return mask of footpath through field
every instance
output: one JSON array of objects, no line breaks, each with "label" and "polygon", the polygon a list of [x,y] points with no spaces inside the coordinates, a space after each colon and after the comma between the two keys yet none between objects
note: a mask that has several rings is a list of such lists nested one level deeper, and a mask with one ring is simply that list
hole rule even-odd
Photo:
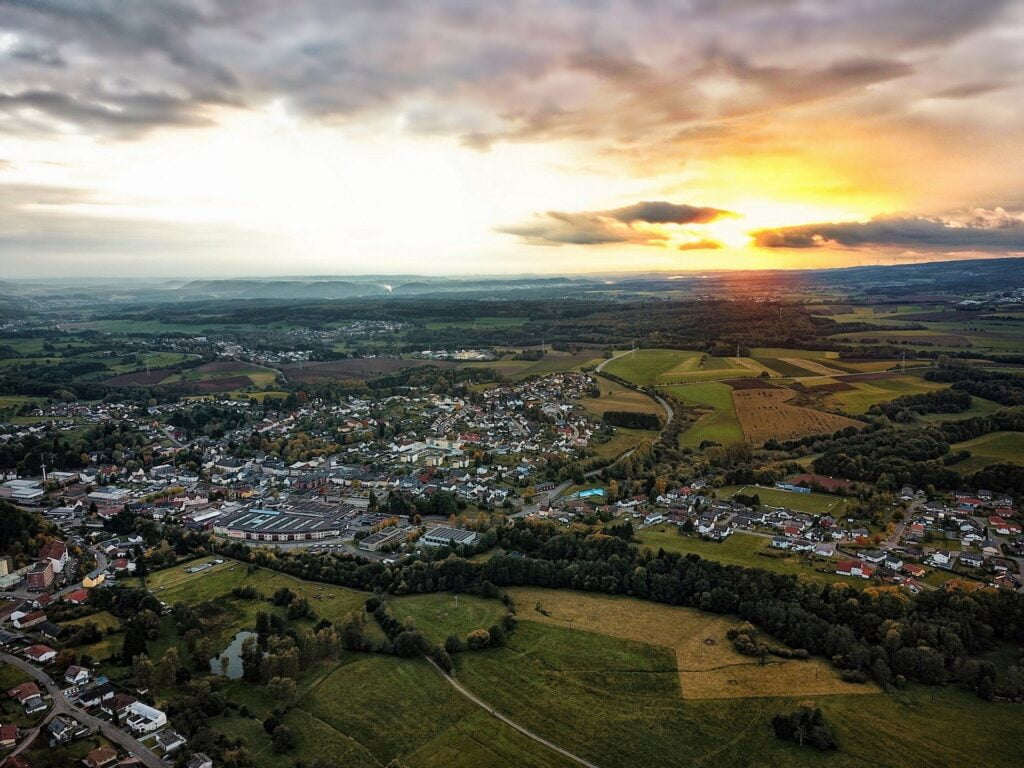
[{"label": "footpath through field", "polygon": [[461,685],[453,676],[448,674],[430,658],[425,656],[428,662],[462,695],[471,702],[526,737],[548,748],[586,768],[599,768],[596,765],[568,751],[520,725],[496,710]]}]

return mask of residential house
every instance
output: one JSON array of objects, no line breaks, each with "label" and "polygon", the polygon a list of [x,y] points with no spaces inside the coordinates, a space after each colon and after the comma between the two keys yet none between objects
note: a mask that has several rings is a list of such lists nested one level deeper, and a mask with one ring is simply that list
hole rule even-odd
[{"label": "residential house", "polygon": [[69,717],[64,715],[57,715],[46,725],[46,730],[49,735],[50,747],[68,743],[72,740],[78,729],[78,723]]},{"label": "residential house", "polygon": [[35,663],[40,664],[46,664],[54,660],[57,655],[57,651],[49,646],[38,644],[29,647],[25,649],[24,653],[26,657]]},{"label": "residential house", "polygon": [[129,714],[131,705],[137,701],[137,698],[129,694],[119,692],[114,694],[111,698],[100,705],[101,710],[113,718],[119,723]]},{"label": "residential house", "polygon": [[111,700],[115,694],[115,690],[109,682],[104,682],[79,695],[79,704],[86,708],[90,708],[99,706],[103,703]]},{"label": "residential house", "polygon": [[117,753],[112,747],[104,745],[90,751],[83,760],[86,768],[104,768],[113,764],[117,761]]},{"label": "residential house", "polygon": [[162,711],[149,706],[136,700],[129,706],[126,724],[131,730],[137,734],[150,733],[166,725],[167,721],[166,714]]},{"label": "residential house", "polygon": [[65,683],[69,685],[82,685],[88,683],[91,678],[90,670],[80,666],[72,665],[66,670],[64,677]]},{"label": "residential house", "polygon": [[942,568],[950,568],[954,558],[953,554],[951,552],[944,550],[937,550],[931,554],[930,559],[931,563],[936,566]]},{"label": "residential house", "polygon": [[858,561],[842,561],[837,565],[836,572],[838,575],[857,577],[868,579],[874,574],[874,569],[870,566]]},{"label": "residential house", "polygon": [[981,553],[962,551],[959,557],[958,562],[962,565],[973,568],[979,568],[983,567],[985,558]]},{"label": "residential house", "polygon": [[211,759],[203,753],[194,753],[185,766],[185,768],[213,768],[213,763]]},{"label": "residential house", "polygon": [[14,627],[18,629],[25,629],[33,627],[46,621],[47,617],[43,611],[38,610],[29,612],[17,611],[11,615],[11,620]]},{"label": "residential house", "polygon": [[166,756],[172,754],[186,744],[186,740],[182,735],[171,729],[165,729],[156,734],[155,739],[157,745]]},{"label": "residential house", "polygon": [[30,715],[46,709],[46,705],[42,698],[41,692],[37,684],[32,681],[28,681],[17,686],[7,691],[8,697],[14,699],[23,707],[26,713]]},{"label": "residential house", "polygon": [[18,726],[9,724],[7,725],[0,725],[0,749],[5,749],[12,748],[17,745],[18,731]]}]

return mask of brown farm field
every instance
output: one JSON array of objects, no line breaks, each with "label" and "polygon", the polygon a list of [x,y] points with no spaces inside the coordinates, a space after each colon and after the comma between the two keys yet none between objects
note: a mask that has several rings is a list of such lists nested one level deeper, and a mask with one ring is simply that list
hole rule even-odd
[{"label": "brown farm field", "polygon": [[104,383],[111,386],[120,387],[149,387],[156,386],[169,376],[176,372],[169,369],[156,369],[148,371],[139,371],[124,374],[107,379]]},{"label": "brown farm field", "polygon": [[863,423],[846,417],[809,408],[791,405],[787,402],[796,395],[792,390],[778,388],[774,389],[750,389],[734,391],[733,398],[737,415],[747,441],[759,444],[771,438],[782,440],[799,438],[810,435],[827,434],[852,426],[862,427]]},{"label": "brown farm field", "polygon": [[764,666],[756,659],[739,654],[725,634],[729,629],[742,623],[739,618],[702,613],[694,609],[658,604],[632,598],[536,588],[512,588],[507,591],[515,603],[519,619],[664,647],[674,652],[683,699],[721,699],[787,696],[822,696],[836,694],[878,693],[876,686],[845,683],[827,662],[819,659],[799,660],[770,659]]},{"label": "brown farm field", "polygon": [[300,364],[284,366],[282,370],[289,380],[300,382],[329,379],[368,379],[397,372],[403,369],[430,365],[441,368],[457,367],[460,363],[452,361],[435,361],[377,357],[375,358],[351,358],[333,361]]}]

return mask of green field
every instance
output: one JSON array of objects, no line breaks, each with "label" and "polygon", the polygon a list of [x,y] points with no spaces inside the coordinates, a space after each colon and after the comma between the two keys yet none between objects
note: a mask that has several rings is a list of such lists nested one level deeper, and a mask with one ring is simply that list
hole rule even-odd
[{"label": "green field", "polygon": [[971,762],[971,755],[985,754],[985,765],[1012,766],[1020,764],[1015,740],[1021,714],[1013,704],[991,705],[955,690],[914,688],[900,695],[868,694],[812,697],[837,735],[841,749],[826,754],[777,741],[769,728],[770,717],[804,699],[758,698],[682,700],[671,654],[665,649],[594,633],[574,631],[522,621],[507,648],[480,654],[466,654],[458,659],[458,678],[490,704],[525,726],[605,768],[666,768],[684,765],[731,766],[799,766],[923,768]]},{"label": "green field", "polygon": [[653,430],[644,430],[621,427],[616,427],[613,435],[608,441],[599,443],[595,442],[590,445],[589,449],[595,456],[605,459],[615,458],[631,448],[635,447],[644,441],[654,442],[658,436],[658,432]]},{"label": "green field", "polygon": [[471,320],[459,321],[438,321],[426,323],[426,329],[431,330],[437,330],[447,328],[464,328],[468,329],[485,328],[500,328],[520,326],[529,322],[529,318],[525,317],[478,317]]},{"label": "green field", "polygon": [[442,592],[429,594],[391,598],[388,603],[394,616],[404,622],[409,621],[433,643],[443,644],[448,634],[454,634],[463,640],[474,629],[487,629],[500,622],[506,611],[504,605],[498,601],[467,595],[455,595],[451,593]]},{"label": "green field", "polygon": [[[912,768],[969,762],[969,754],[984,754],[987,766],[1017,765],[1013,736],[1020,724],[1016,706],[986,703],[955,690],[913,688],[896,696],[860,687],[854,695],[831,683],[814,696],[800,693],[799,686],[819,685],[814,660],[765,669],[748,660],[738,663],[747,671],[685,670],[685,664],[704,664],[701,638],[737,619],[630,599],[529,588],[517,602],[519,625],[504,648],[455,655],[458,680],[487,703],[528,729],[605,768],[657,768],[681,765],[887,767]],[[271,768],[325,757],[346,766],[383,766],[396,757],[411,768],[567,768],[573,763],[510,728],[459,694],[426,660],[345,651],[338,663],[314,664],[298,679],[301,695],[283,720],[297,734],[297,747],[286,755],[276,754],[261,722],[279,704],[264,686],[225,680],[217,681],[227,698],[246,708],[241,714],[230,710],[209,720],[212,729],[245,744],[258,768]],[[251,583],[265,595],[284,585],[312,597],[316,612],[333,618],[363,601],[365,594],[297,580],[230,561],[200,574],[187,574],[182,566],[154,573],[148,581],[159,597],[230,604],[232,587]],[[458,609],[451,593],[389,597],[394,615],[411,620],[433,640],[496,622],[506,610],[502,602],[460,594]],[[755,554],[767,539],[736,534],[721,545],[679,536],[672,530],[649,529],[640,533],[643,543],[803,576],[829,578],[792,558],[775,559]],[[778,741],[767,726],[772,716],[809,697],[822,707],[841,744],[838,752],[820,753]],[[777,683],[779,694],[749,696],[724,689],[729,676],[747,674]],[[588,619],[584,599],[610,606]],[[579,617],[579,628],[571,629],[560,622],[565,610]],[[345,595],[344,605],[314,599],[323,594]],[[735,653],[724,641],[708,662]],[[552,616],[530,618],[537,603],[547,607]],[[163,632],[173,635],[173,617],[165,617]],[[695,675],[712,675],[701,688]],[[680,681],[688,681],[690,695],[685,697]],[[242,601],[266,608],[265,601]]]},{"label": "green field", "polygon": [[655,384],[661,375],[673,370],[680,372],[694,370],[702,354],[698,352],[670,349],[638,349],[608,363],[603,370],[640,386],[647,386]]},{"label": "green field", "polygon": [[[692,553],[725,564],[761,569],[779,573],[796,575],[807,580],[848,583],[852,586],[861,586],[856,580],[834,574],[834,568],[829,567],[831,561],[825,558],[813,558],[809,566],[807,555],[792,554],[782,557],[767,556],[758,554],[775,552],[769,548],[770,538],[740,532],[734,533],[722,542],[716,542],[695,537],[680,535],[674,526],[655,526],[638,532],[637,538],[641,544],[655,550],[659,549],[686,554]],[[824,568],[830,572],[819,572],[817,568]]]},{"label": "green field", "polygon": [[708,440],[724,444],[743,442],[744,436],[736,413],[732,395],[732,388],[726,384],[715,382],[706,382],[668,387],[664,390],[673,396],[685,405],[698,407],[707,411],[688,429],[680,437],[681,446],[698,447],[702,441]]},{"label": "green field", "polygon": [[717,498],[728,498],[738,493],[750,496],[757,494],[762,504],[773,506],[785,507],[797,511],[813,514],[841,514],[849,502],[842,497],[830,494],[816,493],[801,493],[757,486],[726,486],[716,490]]},{"label": "green field", "polygon": [[975,417],[988,415],[1000,409],[1002,406],[992,401],[974,396],[972,397],[971,407],[966,410],[959,413],[939,413],[925,414],[921,416],[921,420],[927,422],[939,422],[958,421]]},{"label": "green field", "polygon": [[1005,463],[1024,465],[1024,433],[1016,432],[993,432],[974,439],[951,445],[951,452],[966,450],[972,454],[970,458],[952,465],[952,468],[960,472],[974,472],[992,464]]},{"label": "green field", "polygon": [[847,381],[854,389],[827,395],[824,400],[824,406],[835,408],[851,414],[861,414],[866,412],[874,405],[887,402],[904,395],[922,394],[949,386],[927,381],[917,376],[908,374],[894,378],[868,381]]},{"label": "green field", "polygon": [[462,367],[467,368],[484,368],[496,370],[515,382],[533,376],[540,376],[563,371],[578,370],[585,367],[592,367],[601,362],[600,352],[592,350],[574,353],[550,352],[538,361],[524,360],[502,360],[490,362],[474,362],[464,363]]}]

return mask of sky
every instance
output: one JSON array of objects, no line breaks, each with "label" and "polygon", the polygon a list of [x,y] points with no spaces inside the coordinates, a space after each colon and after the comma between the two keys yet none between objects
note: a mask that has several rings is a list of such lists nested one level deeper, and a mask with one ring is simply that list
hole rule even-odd
[{"label": "sky", "polygon": [[328,275],[406,273],[456,275],[826,267],[1024,254],[1024,0],[354,0],[3,0],[0,4],[0,277]]}]

